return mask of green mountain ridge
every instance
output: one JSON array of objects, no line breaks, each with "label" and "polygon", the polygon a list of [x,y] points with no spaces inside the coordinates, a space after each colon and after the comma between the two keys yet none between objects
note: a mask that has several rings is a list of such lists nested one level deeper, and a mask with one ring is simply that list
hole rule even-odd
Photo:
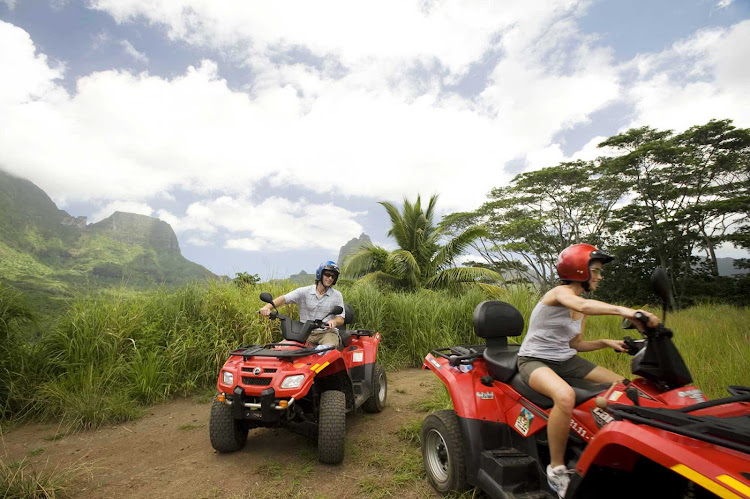
[{"label": "green mountain ridge", "polygon": [[191,281],[219,278],[206,268],[184,258],[181,253],[176,235],[169,224],[156,218],[131,213],[115,212],[110,217],[93,224],[86,224],[86,217],[74,217],[58,208],[45,192],[30,181],[13,176],[0,170],[0,279],[16,288],[29,294],[35,302],[59,301],[93,289],[115,286],[142,288],[158,285],[180,285]]}]

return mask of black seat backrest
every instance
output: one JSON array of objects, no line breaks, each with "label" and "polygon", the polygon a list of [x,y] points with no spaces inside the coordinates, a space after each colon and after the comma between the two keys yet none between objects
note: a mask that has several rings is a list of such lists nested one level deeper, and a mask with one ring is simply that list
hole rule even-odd
[{"label": "black seat backrest", "polygon": [[482,302],[475,308],[473,316],[474,330],[477,336],[484,338],[488,346],[496,348],[507,345],[507,337],[513,337],[522,335],[524,324],[524,319],[520,312],[513,306],[505,302],[492,300]]},{"label": "black seat backrest", "polygon": [[354,311],[350,304],[346,303],[344,304],[345,318],[345,322],[343,327],[354,322],[354,315],[355,317]]},{"label": "black seat backrest", "polygon": [[353,323],[355,314],[353,309],[350,304],[345,303],[344,306],[345,315],[344,319],[345,319],[344,325],[339,327],[339,334],[341,341],[341,345],[344,347],[348,347],[351,342],[352,337],[350,332],[346,330],[346,326]]}]

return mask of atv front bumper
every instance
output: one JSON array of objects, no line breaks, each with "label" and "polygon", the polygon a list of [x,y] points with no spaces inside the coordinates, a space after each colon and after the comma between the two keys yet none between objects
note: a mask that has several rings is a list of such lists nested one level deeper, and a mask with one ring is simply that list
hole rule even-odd
[{"label": "atv front bumper", "polygon": [[277,401],[274,388],[268,388],[264,390],[259,397],[247,396],[241,386],[236,386],[231,396],[225,396],[224,403],[232,407],[235,419],[242,419],[266,423],[273,423],[281,420],[282,416],[294,403],[294,397]]}]

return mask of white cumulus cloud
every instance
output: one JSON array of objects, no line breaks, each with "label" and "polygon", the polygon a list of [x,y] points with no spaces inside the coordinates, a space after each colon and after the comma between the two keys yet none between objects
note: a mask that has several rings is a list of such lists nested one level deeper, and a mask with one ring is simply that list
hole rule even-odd
[{"label": "white cumulus cloud", "polygon": [[293,201],[279,197],[270,197],[258,203],[242,198],[223,196],[214,200],[192,203],[187,209],[184,216],[180,217],[164,211],[159,211],[159,218],[167,222],[178,232],[195,232],[206,235],[200,238],[204,240],[210,235],[215,241],[219,233],[226,234],[225,247],[249,251],[280,251],[318,248],[337,250],[350,239],[359,236],[364,229],[355,219],[364,213],[350,211],[332,204],[318,204],[305,201]]},{"label": "white cumulus cloud", "polygon": [[139,51],[134,47],[130,41],[126,40],[121,40],[120,43],[121,46],[125,52],[136,61],[142,63],[148,63],[149,60],[145,53]]}]

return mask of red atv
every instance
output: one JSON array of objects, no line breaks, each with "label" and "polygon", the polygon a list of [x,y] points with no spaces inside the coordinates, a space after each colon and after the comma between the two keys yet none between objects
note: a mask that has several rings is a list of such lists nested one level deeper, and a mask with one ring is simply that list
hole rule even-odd
[{"label": "red atv", "polygon": [[[565,498],[750,498],[750,387],[728,386],[729,397],[707,401],[700,389],[692,385],[691,376],[671,339],[673,333],[662,325],[642,330],[643,340],[625,339],[632,358],[632,372],[637,378],[611,384],[571,383],[577,395],[566,453],[566,465],[574,471]],[[545,429],[552,400],[536,392],[521,381],[516,367],[518,344],[508,344],[507,337],[520,336],[524,323],[521,314],[511,305],[498,301],[486,301],[476,306],[473,319],[476,334],[485,339],[486,345],[455,346],[431,351],[423,363],[447,385],[455,409],[436,412],[425,419],[421,434],[423,460],[428,480],[438,492],[461,491],[474,485],[493,498],[553,498],[557,495],[548,488],[545,469],[550,460]],[[664,271],[657,269],[652,281],[665,306],[671,299],[669,282]]]},{"label": "red atv", "polygon": [[[346,324],[353,323],[354,311],[346,304],[345,325],[339,329],[340,346],[312,346],[305,343],[313,329],[326,327],[322,320],[296,321],[278,312],[275,307],[269,318],[280,320],[283,342],[243,346],[233,351],[221,370],[217,384],[218,394],[211,407],[209,430],[211,444],[218,452],[225,453],[237,451],[245,445],[250,428],[284,426],[294,431],[318,439],[318,459],[324,463],[335,464],[343,461],[346,418],[346,413],[362,406],[367,412],[381,412],[385,406],[387,391],[386,371],[376,361],[381,334],[367,330],[346,330]],[[262,293],[259,298],[266,303],[273,303],[270,293]],[[330,313],[336,315],[343,311],[338,305]]]}]

